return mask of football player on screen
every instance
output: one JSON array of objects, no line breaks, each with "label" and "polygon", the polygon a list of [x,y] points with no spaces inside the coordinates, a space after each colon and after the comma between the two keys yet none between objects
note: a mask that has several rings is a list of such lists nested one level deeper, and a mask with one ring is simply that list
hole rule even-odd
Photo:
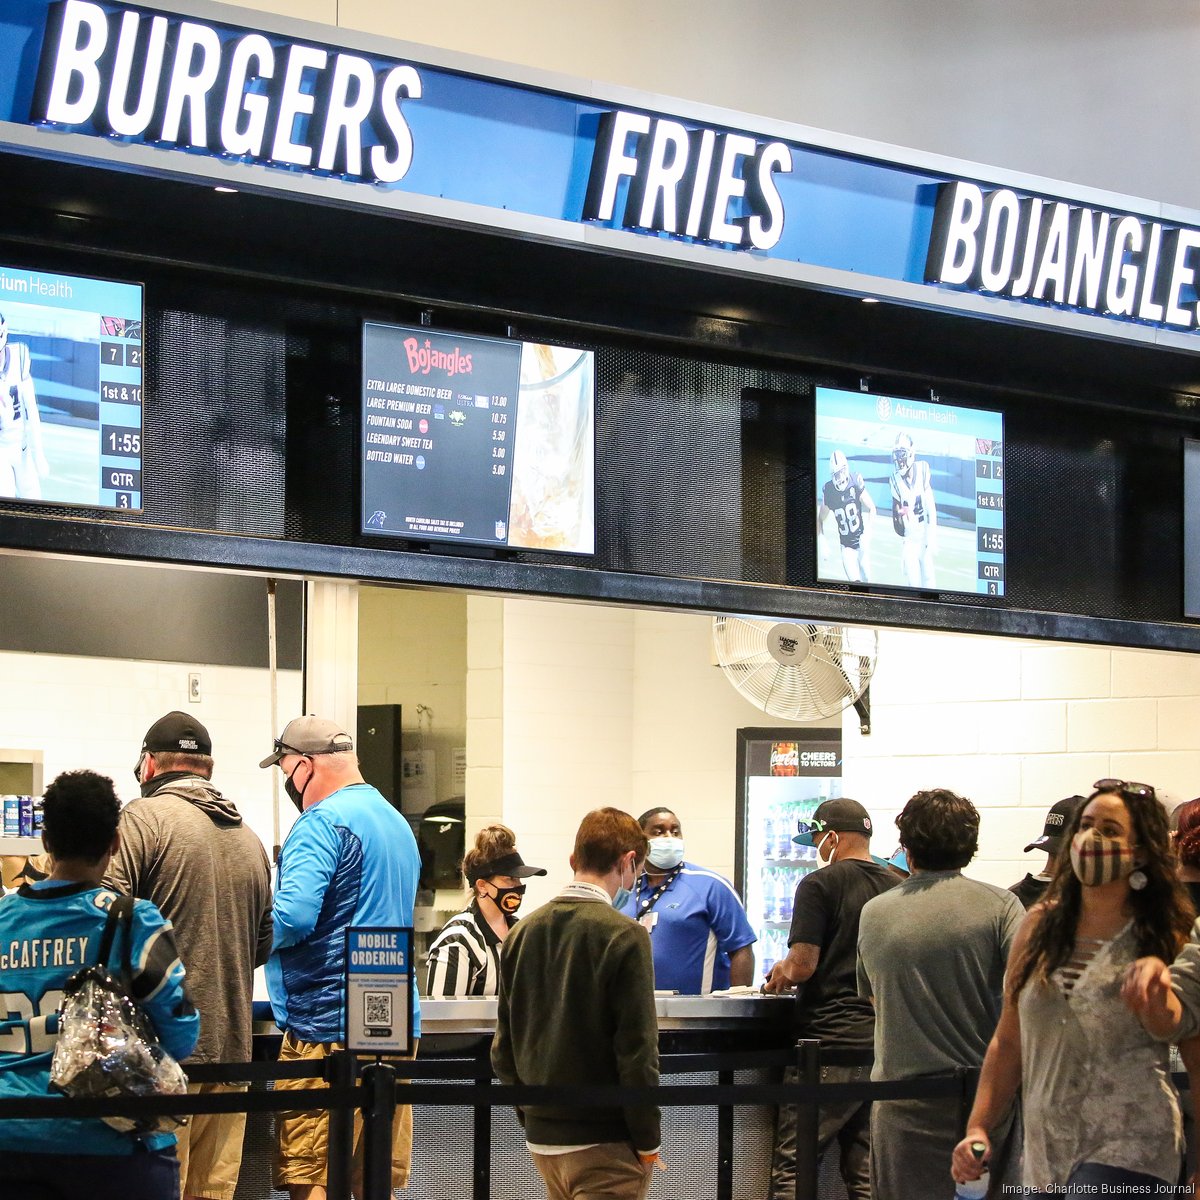
[{"label": "football player on screen", "polygon": [[822,536],[826,519],[832,513],[836,522],[840,544],[842,564],[848,582],[869,583],[869,569],[868,558],[871,522],[876,513],[876,508],[861,474],[851,474],[846,456],[841,450],[834,450],[829,460],[830,478],[824,485],[822,500],[818,508],[818,534]]},{"label": "football player on screen", "polygon": [[31,372],[30,352],[26,344],[9,341],[7,321],[0,313],[0,497],[41,500],[41,478],[50,472],[43,450],[40,414]]},{"label": "football player on screen", "polygon": [[915,457],[913,438],[902,431],[896,437],[892,453],[894,468],[891,475],[891,489],[893,500],[893,528],[903,540],[901,555],[905,581],[909,586],[930,589],[935,587],[934,554],[936,547],[937,513],[929,464]]}]

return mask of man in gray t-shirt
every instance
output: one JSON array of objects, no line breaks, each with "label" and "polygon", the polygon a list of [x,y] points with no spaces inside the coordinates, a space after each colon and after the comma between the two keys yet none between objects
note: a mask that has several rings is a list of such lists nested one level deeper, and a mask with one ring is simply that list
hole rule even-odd
[{"label": "man in gray t-shirt", "polygon": [[[969,800],[941,788],[915,794],[896,820],[913,875],[863,906],[858,944],[858,988],[876,1007],[874,1080],[898,1080],[980,1066],[1001,1011],[1004,972],[1012,940],[1025,912],[1017,897],[1005,889],[963,877],[961,871],[978,849],[979,814]],[[878,1102],[872,1108],[871,1169],[873,1200],[907,1200],[914,1196],[951,1196],[954,1186],[949,1173],[951,1153],[960,1135],[960,1103],[954,1097]],[[1009,1173],[997,1152],[990,1175],[997,1195]],[[1003,1147],[1007,1129],[992,1143]]]}]

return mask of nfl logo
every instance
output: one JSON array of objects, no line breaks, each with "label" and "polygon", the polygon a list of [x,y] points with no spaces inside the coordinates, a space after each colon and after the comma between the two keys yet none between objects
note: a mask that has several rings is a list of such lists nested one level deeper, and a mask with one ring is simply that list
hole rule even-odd
[{"label": "nfl logo", "polygon": [[506,536],[506,522],[502,520],[497,520],[495,523],[495,535],[498,540],[504,540]]}]

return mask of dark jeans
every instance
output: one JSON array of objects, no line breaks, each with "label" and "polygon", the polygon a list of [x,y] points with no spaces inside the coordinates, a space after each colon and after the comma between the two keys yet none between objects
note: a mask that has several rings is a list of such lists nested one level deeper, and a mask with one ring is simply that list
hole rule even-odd
[{"label": "dark jeans", "polygon": [[1057,1200],[1063,1196],[1088,1194],[1108,1198],[1143,1196],[1161,1197],[1177,1195],[1177,1186],[1150,1175],[1102,1164],[1085,1162],[1076,1168],[1067,1179],[1066,1192],[1035,1193],[1029,1200],[1043,1200],[1047,1197]]},{"label": "dark jeans", "polygon": [[0,1151],[0,1196],[14,1200],[179,1200],[179,1166],[175,1151],[173,1147],[161,1151],[135,1150],[131,1155],[53,1155]]},{"label": "dark jeans", "polygon": [[[840,1170],[850,1200],[870,1200],[870,1102],[848,1101],[840,1104],[820,1107],[818,1119],[818,1155],[822,1157],[836,1139],[840,1152]],[[771,1176],[770,1200],[794,1200],[796,1182],[796,1124],[797,1106],[785,1103],[778,1110]],[[821,1083],[866,1082],[870,1077],[870,1066],[823,1066],[820,1075]],[[785,1067],[784,1084],[798,1084],[799,1074],[797,1067]]]}]

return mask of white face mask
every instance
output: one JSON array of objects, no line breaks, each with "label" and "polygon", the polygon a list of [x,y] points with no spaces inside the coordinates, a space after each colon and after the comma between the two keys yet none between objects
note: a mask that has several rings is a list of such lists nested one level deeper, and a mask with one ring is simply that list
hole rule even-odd
[{"label": "white face mask", "polygon": [[680,837],[663,836],[650,839],[647,860],[654,867],[666,870],[676,868],[684,859],[684,842]]},{"label": "white face mask", "polygon": [[819,865],[824,866],[832,865],[836,851],[839,842],[835,842],[833,846],[830,850],[828,859],[822,858],[821,851],[828,838],[836,836],[835,831],[829,830],[817,845],[817,855]]}]

